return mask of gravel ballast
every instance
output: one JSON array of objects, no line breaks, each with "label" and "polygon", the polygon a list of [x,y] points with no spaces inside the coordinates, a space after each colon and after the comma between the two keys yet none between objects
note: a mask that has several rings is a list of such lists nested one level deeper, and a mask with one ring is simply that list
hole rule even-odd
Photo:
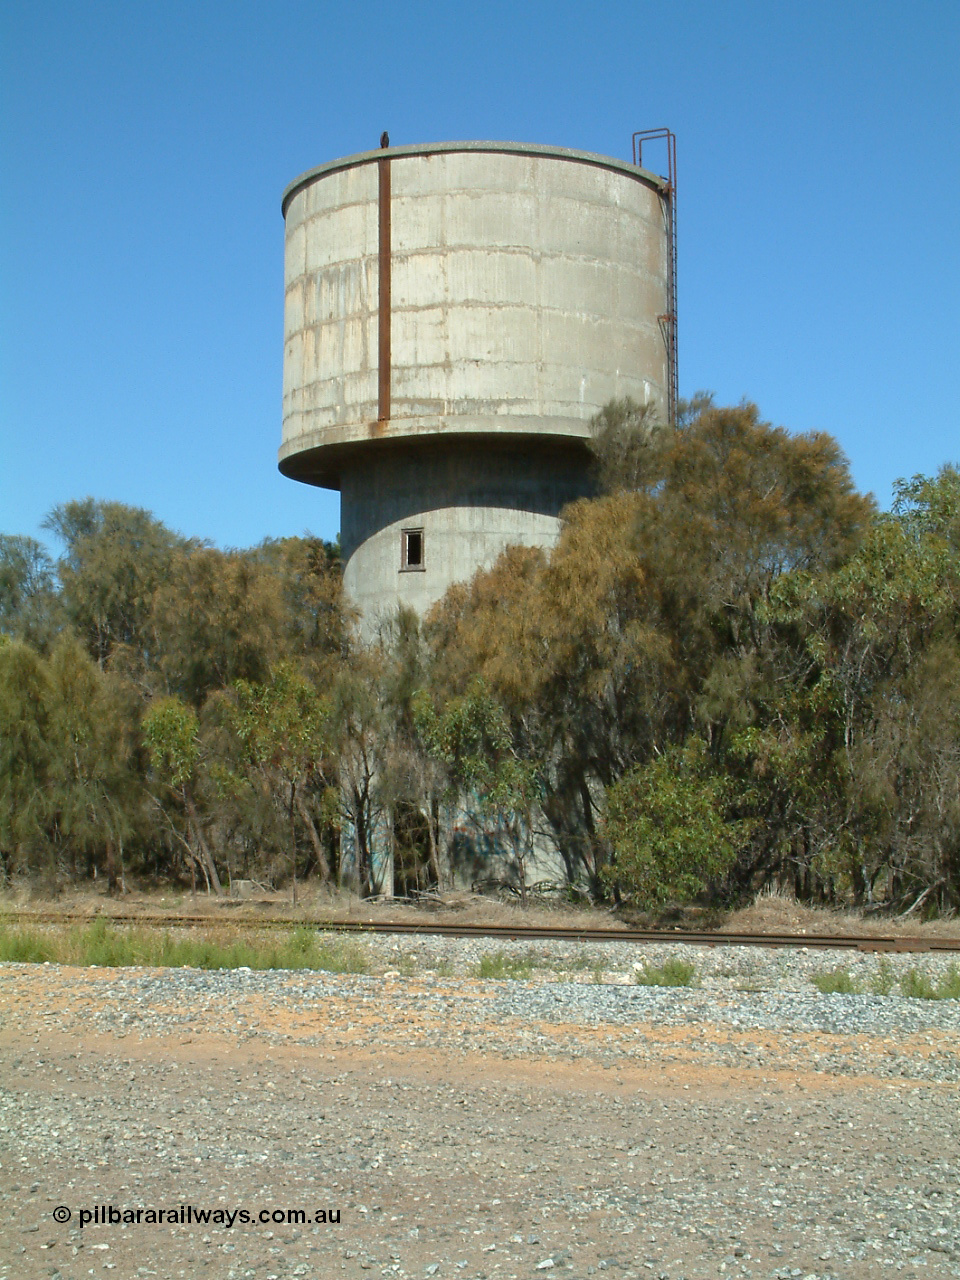
[{"label": "gravel ballast", "polygon": [[[941,957],[717,948],[551,943],[365,938],[372,974],[0,966],[0,1278],[204,1275],[228,1280],[371,1275],[506,1280],[545,1275],[704,1279],[723,1276],[844,1280],[960,1276],[960,1001],[873,994],[821,995],[810,983],[815,974],[842,967],[865,993],[896,984],[912,967],[938,981],[950,967]],[[298,1224],[79,1222],[98,1205],[123,1213],[170,1207],[217,1211],[304,1210],[310,1221]],[[695,961],[697,987],[637,986],[633,973],[677,956]],[[524,981],[481,981],[474,976],[484,955],[523,965]],[[71,1209],[68,1223],[53,1220],[57,1205]]]}]

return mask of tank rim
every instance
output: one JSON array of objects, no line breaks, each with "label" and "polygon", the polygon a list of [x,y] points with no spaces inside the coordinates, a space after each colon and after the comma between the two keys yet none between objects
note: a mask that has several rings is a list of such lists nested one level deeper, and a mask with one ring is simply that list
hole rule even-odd
[{"label": "tank rim", "polygon": [[609,169],[646,182],[663,192],[669,187],[666,179],[649,171],[614,157],[567,148],[539,144],[493,141],[457,141],[387,147],[355,154],[328,162],[305,171],[285,187],[281,200],[281,209],[284,217],[294,195],[317,179],[342,170],[373,163],[385,158],[392,159],[429,155],[459,153],[504,154],[551,158]]},{"label": "tank rim", "polygon": [[492,430],[487,426],[476,431],[428,432],[421,435],[357,438],[334,442],[305,444],[295,448],[292,441],[284,442],[278,453],[278,470],[285,478],[317,487],[340,491],[343,470],[358,464],[364,466],[374,454],[415,456],[433,453],[448,456],[453,452],[486,451],[490,449],[519,455],[530,456],[561,452],[581,459],[586,466],[591,456],[588,433],[576,434],[559,428],[534,435],[520,430]]}]

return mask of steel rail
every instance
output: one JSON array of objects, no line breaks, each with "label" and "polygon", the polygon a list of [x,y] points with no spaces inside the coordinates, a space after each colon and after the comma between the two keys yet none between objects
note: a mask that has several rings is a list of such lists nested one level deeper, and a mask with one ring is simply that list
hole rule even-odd
[{"label": "steel rail", "polygon": [[883,935],[835,935],[796,933],[729,933],[721,931],[581,928],[538,925],[492,925],[372,920],[303,920],[268,917],[262,919],[217,917],[207,915],[179,916],[34,911],[0,911],[0,923],[15,922],[19,924],[93,923],[99,919],[111,924],[140,925],[145,927],[263,929],[308,927],[320,930],[346,933],[504,939],[510,941],[541,940],[566,940],[579,942],[671,943],[695,946],[744,946],[782,948],[846,949],[864,952],[960,952],[960,938]]}]

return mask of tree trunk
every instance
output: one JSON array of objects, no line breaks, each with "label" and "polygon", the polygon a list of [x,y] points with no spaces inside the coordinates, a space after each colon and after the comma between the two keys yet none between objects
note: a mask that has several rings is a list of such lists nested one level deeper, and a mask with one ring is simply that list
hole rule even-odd
[{"label": "tree trunk", "polygon": [[113,839],[108,839],[105,844],[105,869],[108,879],[108,893],[112,894],[124,892],[122,866],[122,860],[118,863],[116,847]]},{"label": "tree trunk", "polygon": [[185,797],[187,811],[195,832],[201,853],[203,869],[217,896],[223,896],[223,889],[211,853],[203,835],[202,828],[194,805],[190,797]]},{"label": "tree trunk", "polygon": [[429,848],[429,864],[431,876],[438,892],[441,888],[440,877],[440,864],[438,850],[439,811],[436,802],[432,801],[428,808],[427,815],[427,821]]},{"label": "tree trunk", "polygon": [[291,843],[292,887],[292,904],[294,908],[297,904],[296,853],[295,804],[297,796],[296,782],[290,782],[290,803],[288,808],[290,824]]},{"label": "tree trunk", "polygon": [[358,883],[360,896],[364,898],[372,896],[372,872],[365,807],[358,792],[354,788],[354,827],[356,842],[356,852]]},{"label": "tree trunk", "polygon": [[317,863],[320,869],[322,879],[324,883],[328,882],[331,878],[329,863],[324,852],[323,847],[314,823],[303,799],[302,794],[298,792],[296,798],[297,811],[307,830]]}]

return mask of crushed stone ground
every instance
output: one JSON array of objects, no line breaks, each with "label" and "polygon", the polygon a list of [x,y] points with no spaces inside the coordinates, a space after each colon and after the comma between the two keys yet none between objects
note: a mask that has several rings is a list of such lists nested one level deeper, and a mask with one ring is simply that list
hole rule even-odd
[{"label": "crushed stone ground", "polygon": [[[81,969],[3,964],[0,968],[0,1280],[202,1276],[226,1280],[385,1276],[509,1280],[540,1276],[693,1279],[742,1276],[786,1280],[933,1280],[960,1275],[960,1019],[957,1002],[833,996],[790,990],[641,989],[616,983],[482,982],[468,977]],[[304,1223],[80,1223],[80,1210],[118,1210],[305,1211]],[[53,1220],[58,1205],[71,1209],[68,1223]]]}]

